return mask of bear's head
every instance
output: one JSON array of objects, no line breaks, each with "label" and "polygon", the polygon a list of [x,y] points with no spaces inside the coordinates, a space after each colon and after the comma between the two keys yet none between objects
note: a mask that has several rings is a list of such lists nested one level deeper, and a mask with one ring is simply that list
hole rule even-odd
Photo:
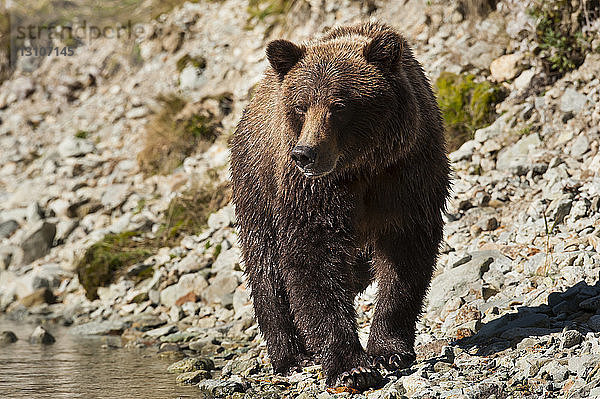
[{"label": "bear's head", "polygon": [[288,127],[286,141],[290,143],[290,162],[294,162],[305,176],[313,178],[321,177],[336,171],[347,170],[357,165],[373,147],[386,141],[381,136],[381,128],[398,109],[397,98],[393,82],[399,71],[402,52],[402,38],[395,33],[385,32],[373,38],[369,38],[357,35],[335,38],[326,41],[297,45],[287,40],[277,40],[270,42],[267,48],[267,57],[280,85],[281,108],[284,112]]}]

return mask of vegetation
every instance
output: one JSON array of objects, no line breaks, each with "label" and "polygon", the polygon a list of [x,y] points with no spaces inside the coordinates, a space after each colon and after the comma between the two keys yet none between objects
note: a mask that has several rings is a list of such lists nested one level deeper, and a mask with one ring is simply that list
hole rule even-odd
[{"label": "vegetation", "polygon": [[278,22],[277,20],[289,11],[292,5],[294,0],[249,0],[247,8],[248,16],[248,27],[250,28],[254,26],[259,22],[263,22],[268,17],[273,16],[276,20],[274,23]]},{"label": "vegetation", "polygon": [[174,95],[160,97],[159,101],[163,104],[163,108],[148,124],[145,135],[145,144],[143,149],[138,155],[138,162],[142,171],[147,174],[168,174],[182,164],[183,160],[196,150],[205,147],[217,138],[217,125],[209,116],[198,114],[186,115],[182,112],[187,104],[185,100]]},{"label": "vegetation", "polygon": [[77,265],[77,269],[79,280],[86,291],[86,294],[89,299],[95,299],[97,296],[97,287],[105,285],[112,281],[115,274],[121,271],[124,267],[129,266],[142,261],[153,254],[152,253],[141,238],[141,233],[137,232],[125,232],[118,234],[108,234],[99,242],[91,246]]},{"label": "vegetation", "polygon": [[446,125],[448,147],[450,151],[456,150],[466,141],[473,138],[474,131],[490,124],[496,118],[495,105],[504,99],[506,94],[502,87],[486,81],[476,83],[474,75],[468,74],[458,75],[451,73],[445,72],[440,75],[435,84],[438,102]]},{"label": "vegetation", "polygon": [[576,68],[582,64],[587,53],[592,50],[593,35],[584,33],[583,28],[593,20],[598,18],[600,11],[600,0],[554,0],[548,1],[536,0],[535,5],[530,10],[530,14],[537,19],[536,32],[536,39],[541,50],[540,55],[550,75],[558,78],[567,72]]},{"label": "vegetation", "polygon": [[[229,185],[225,183],[218,184],[213,180],[207,184],[191,190],[175,197],[170,203],[157,234],[152,236],[139,231],[129,231],[118,234],[109,234],[89,248],[77,265],[77,271],[80,282],[86,291],[86,296],[92,300],[97,298],[97,291],[98,287],[107,285],[124,275],[127,269],[154,254],[163,246],[176,246],[185,235],[197,234],[206,227],[208,216],[228,203],[231,197],[231,191]],[[136,268],[135,273],[130,273],[130,277],[138,282],[153,275],[153,267]],[[215,257],[219,253],[215,250]]]},{"label": "vegetation", "polygon": [[197,69],[204,69],[206,66],[206,59],[200,56],[196,57],[193,57],[188,54],[186,54],[177,60],[176,66],[179,73],[189,65],[193,66]]}]

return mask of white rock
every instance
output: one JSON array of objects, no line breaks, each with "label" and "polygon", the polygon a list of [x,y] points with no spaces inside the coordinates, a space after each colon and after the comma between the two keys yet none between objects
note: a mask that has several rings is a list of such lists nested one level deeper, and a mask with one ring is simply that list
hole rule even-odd
[{"label": "white rock", "polygon": [[519,63],[524,56],[521,54],[508,54],[500,57],[493,61],[490,65],[490,70],[492,77],[495,81],[502,82],[511,79],[518,75],[519,69]]},{"label": "white rock", "polygon": [[95,148],[93,143],[89,140],[72,137],[67,137],[59,144],[58,149],[59,154],[64,158],[82,156],[87,154],[93,152]]},{"label": "white rock", "polygon": [[522,90],[528,88],[532,80],[535,75],[535,68],[531,68],[522,72],[515,80],[514,85],[517,90]]},{"label": "white rock", "polygon": [[572,88],[567,88],[561,98],[560,106],[560,110],[565,113],[569,112],[578,113],[583,110],[587,102],[587,97]]}]

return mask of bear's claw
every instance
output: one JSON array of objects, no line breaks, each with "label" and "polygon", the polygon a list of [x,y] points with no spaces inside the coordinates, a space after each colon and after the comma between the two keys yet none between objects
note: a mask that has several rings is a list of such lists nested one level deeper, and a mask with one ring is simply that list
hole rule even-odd
[{"label": "bear's claw", "polygon": [[380,373],[377,369],[369,367],[364,367],[357,367],[343,373],[338,378],[336,384],[338,386],[344,386],[361,391],[378,384],[383,379]]},{"label": "bear's claw", "polygon": [[393,371],[403,369],[409,367],[416,359],[415,353],[409,352],[411,353],[395,353],[388,357],[380,356],[376,357],[373,362],[376,367],[380,367],[384,368],[389,371]]}]

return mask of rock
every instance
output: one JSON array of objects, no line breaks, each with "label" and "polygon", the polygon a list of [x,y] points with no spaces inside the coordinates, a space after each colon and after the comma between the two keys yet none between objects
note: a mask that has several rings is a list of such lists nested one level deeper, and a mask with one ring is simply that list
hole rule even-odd
[{"label": "rock", "polygon": [[569,195],[564,195],[559,198],[552,201],[548,207],[546,212],[546,216],[551,220],[558,224],[562,223],[566,216],[570,213],[572,206],[573,202]]},{"label": "rock", "polygon": [[466,263],[452,269],[446,271],[433,279],[429,293],[429,308],[433,310],[439,309],[450,299],[454,297],[460,297],[468,292],[470,284],[482,278],[483,274],[489,270],[490,265],[497,259],[504,260],[506,257],[497,251],[477,251],[470,254],[473,257]]},{"label": "rock", "polygon": [[249,297],[248,293],[244,285],[240,285],[235,289],[233,296],[232,303],[236,318],[241,318],[245,316],[252,318],[253,313],[252,304]]},{"label": "rock", "polygon": [[55,338],[41,326],[38,326],[33,332],[29,340],[32,344],[52,344],[55,342]]},{"label": "rock", "polygon": [[571,146],[570,154],[574,157],[577,158],[581,157],[584,154],[590,149],[590,145],[589,140],[585,134],[579,134]]},{"label": "rock", "polygon": [[240,249],[236,247],[232,247],[232,248],[221,252],[217,257],[212,266],[212,269],[217,272],[224,270],[235,270],[236,266],[240,263],[241,254]]},{"label": "rock", "polygon": [[469,140],[463,143],[459,149],[449,154],[449,158],[451,162],[458,162],[464,160],[470,160],[473,155],[474,151],[481,147],[480,143],[474,140]]},{"label": "rock", "polygon": [[166,370],[171,373],[180,373],[191,372],[201,370],[209,371],[214,369],[214,365],[213,361],[209,358],[203,357],[199,357],[191,358],[192,357],[183,359],[172,364]]},{"label": "rock", "polygon": [[199,297],[208,285],[205,279],[198,273],[189,273],[180,277],[179,282],[164,289],[160,293],[160,302],[164,305],[168,307],[175,305],[178,299],[187,295],[192,292]]},{"label": "rock", "polygon": [[32,224],[40,221],[45,218],[45,213],[42,209],[37,201],[33,201],[28,205],[26,213],[27,216],[26,216],[28,223]]},{"label": "rock", "polygon": [[14,332],[10,331],[2,331],[2,333],[0,333],[0,345],[4,345],[16,342],[18,339]]},{"label": "rock", "polygon": [[150,330],[145,332],[145,335],[150,337],[153,338],[157,338],[168,335],[169,334],[175,331],[177,331],[177,326],[173,324],[172,324],[165,326]]},{"label": "rock", "polygon": [[494,60],[490,65],[490,70],[492,78],[497,82],[501,82],[512,79],[519,73],[519,64],[523,57],[523,54],[507,54],[509,55],[504,55]]},{"label": "rock", "polygon": [[581,343],[583,339],[583,336],[579,331],[575,330],[568,330],[561,334],[561,348],[570,348],[577,345]]},{"label": "rock", "polygon": [[587,102],[587,97],[572,88],[567,88],[561,98],[560,103],[560,109],[563,113],[567,113],[571,112],[576,114],[582,111],[585,106]]},{"label": "rock", "polygon": [[214,397],[231,397],[234,393],[239,392],[241,393],[245,391],[244,386],[238,382],[229,380],[230,381],[225,381],[213,379],[210,379],[202,381],[198,384],[198,388],[202,391],[214,395]]},{"label": "rock", "polygon": [[94,144],[89,140],[73,137],[67,137],[58,145],[58,151],[61,157],[65,158],[76,157],[80,157],[92,152],[95,150]]},{"label": "rock", "polygon": [[514,81],[514,85],[517,90],[522,90],[527,89],[530,85],[532,80],[535,75],[535,68],[531,68],[522,72]]},{"label": "rock", "polygon": [[195,371],[186,372],[179,374],[176,378],[176,382],[182,384],[196,384],[203,380],[212,378],[211,372],[204,370],[197,370]]},{"label": "rock", "polygon": [[210,281],[210,284],[206,290],[202,293],[202,297],[209,303],[219,303],[223,305],[229,304],[232,305],[233,299],[233,293],[240,283],[238,276],[232,272],[223,271]]},{"label": "rock", "polygon": [[126,201],[130,186],[129,184],[115,184],[108,187],[104,192],[101,198],[101,204],[105,207],[109,209],[113,209],[121,205]]},{"label": "rock", "polygon": [[193,90],[197,89],[202,86],[206,79],[202,76],[201,71],[192,65],[189,65],[183,69],[180,74],[179,82],[181,90]]},{"label": "rock", "polygon": [[505,171],[517,171],[522,168],[528,169],[529,164],[528,155],[537,147],[541,144],[541,142],[537,134],[531,134],[531,135],[521,138],[518,142],[507,148],[500,151],[497,158],[496,167],[497,169]]},{"label": "rock", "polygon": [[482,218],[477,222],[477,227],[478,227],[483,231],[491,231],[497,229],[499,226],[498,220],[493,216],[486,216]]},{"label": "rock", "polygon": [[127,328],[127,324],[123,321],[119,320],[103,320],[101,321],[93,321],[72,327],[70,331],[71,333],[79,335],[118,335]]},{"label": "rock", "polygon": [[24,306],[28,308],[39,305],[44,304],[52,304],[56,303],[56,298],[50,289],[46,287],[35,290],[32,294],[31,294],[20,299],[20,303]]},{"label": "rock", "polygon": [[231,218],[231,210],[226,208],[231,207],[229,206],[224,208],[210,215],[207,222],[208,227],[213,230],[217,230],[221,229],[230,225],[232,221]]},{"label": "rock", "polygon": [[56,232],[56,224],[45,222],[41,222],[41,225],[34,230],[23,242],[21,245],[23,252],[23,264],[28,264],[37,259],[47,254],[52,246]]},{"label": "rock", "polygon": [[19,227],[19,224],[14,220],[8,220],[1,223],[0,224],[0,240],[6,238],[10,237]]}]

